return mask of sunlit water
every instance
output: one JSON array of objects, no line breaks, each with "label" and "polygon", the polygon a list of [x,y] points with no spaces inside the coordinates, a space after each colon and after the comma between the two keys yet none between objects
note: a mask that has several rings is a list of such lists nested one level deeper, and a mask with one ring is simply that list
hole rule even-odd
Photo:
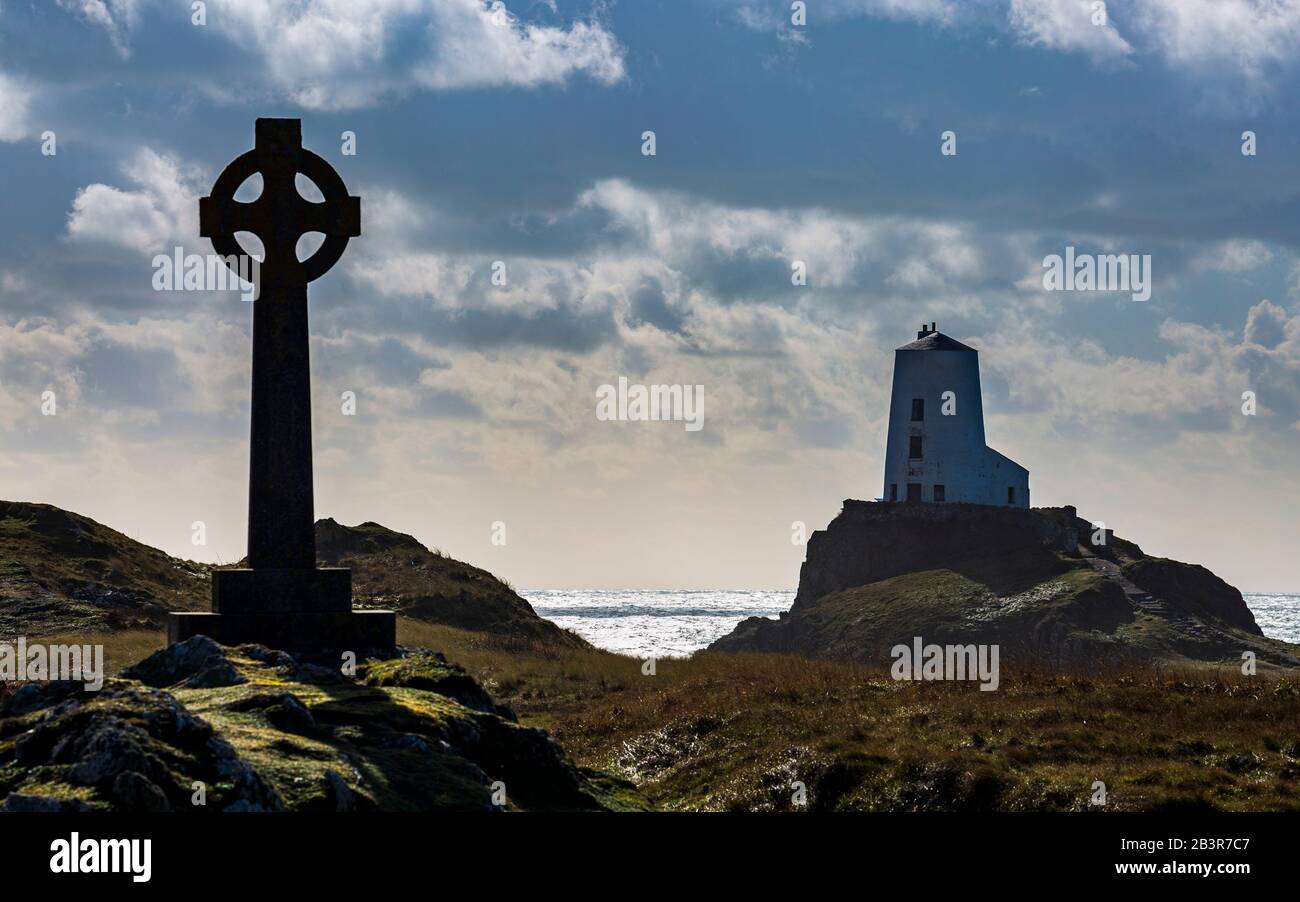
[{"label": "sunlit water", "polygon": [[539,590],[523,592],[539,615],[577,633],[600,648],[641,657],[684,656],[700,649],[729,632],[742,620],[750,616],[775,617],[778,612],[789,609],[794,596],[793,591],[695,590]]},{"label": "sunlit water", "polygon": [[1300,594],[1244,594],[1245,599],[1255,617],[1257,623],[1266,636],[1294,643],[1300,643]]},{"label": "sunlit water", "polygon": [[[640,657],[684,656],[698,650],[731,631],[742,619],[753,616],[774,618],[780,611],[789,610],[794,591],[694,590],[535,590],[523,592],[539,614],[582,636],[599,648]],[[1300,594],[1246,594],[1245,598],[1265,635],[1300,644]]]}]

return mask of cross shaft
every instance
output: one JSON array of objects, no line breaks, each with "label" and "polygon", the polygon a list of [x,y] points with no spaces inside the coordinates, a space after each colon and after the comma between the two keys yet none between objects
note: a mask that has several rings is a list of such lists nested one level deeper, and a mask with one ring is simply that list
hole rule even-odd
[{"label": "cross shaft", "polygon": [[[340,177],[326,161],[302,147],[300,119],[257,119],[255,148],[237,158],[219,176],[210,196],[200,200],[200,233],[211,238],[216,251],[228,259],[242,253],[234,234],[243,230],[258,235],[265,248],[253,314],[253,337],[248,540],[248,563],[251,568],[315,568],[309,336],[306,286],[336,262],[350,238],[360,235],[360,198],[349,196]],[[307,261],[298,261],[295,248],[300,237],[307,232],[323,232],[326,242]],[[255,201],[244,203],[233,198],[240,185],[255,172],[263,176],[263,190]],[[300,171],[318,185],[326,200],[312,204],[299,195],[294,180]]]}]

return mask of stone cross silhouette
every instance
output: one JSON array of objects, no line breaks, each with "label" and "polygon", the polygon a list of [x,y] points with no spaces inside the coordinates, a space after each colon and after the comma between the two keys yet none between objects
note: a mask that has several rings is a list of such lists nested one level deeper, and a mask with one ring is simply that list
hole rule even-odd
[{"label": "stone cross silhouette", "polygon": [[[315,568],[307,284],[325,273],[340,258],[350,238],[360,235],[360,198],[350,196],[337,172],[322,158],[302,148],[300,119],[257,119],[255,148],[236,158],[217,178],[211,196],[200,199],[200,235],[211,238],[214,249],[228,259],[243,253],[234,235],[238,230],[257,234],[265,248],[260,270],[259,300],[254,303],[248,554],[251,568]],[[314,231],[326,234],[325,242],[308,261],[298,262],[295,249],[302,234]],[[245,204],[234,199],[235,192],[246,179],[260,171],[264,188],[256,200]],[[325,203],[310,203],[301,197],[294,182],[299,171],[313,181],[325,196]]]},{"label": "stone cross silhouette", "polygon": [[[231,266],[243,252],[234,234],[241,231],[257,234],[264,246],[254,301],[247,568],[213,571],[213,613],[173,613],[169,619],[169,640],[175,642],[202,633],[228,645],[254,641],[277,648],[310,651],[389,651],[395,646],[395,617],[391,611],[351,611],[351,570],[316,567],[315,551],[307,284],[325,274],[340,258],[350,238],[360,236],[360,198],[348,195],[342,179],[326,160],[301,146],[301,120],[258,118],[254,149],[235,158],[216,179],[211,196],[200,199],[200,233]],[[308,260],[297,260],[297,241],[308,232],[322,232],[326,240]],[[233,195],[249,177],[260,172],[264,186],[256,201],[240,202]],[[294,180],[301,172],[324,194],[324,203],[307,202],[299,193]]]}]

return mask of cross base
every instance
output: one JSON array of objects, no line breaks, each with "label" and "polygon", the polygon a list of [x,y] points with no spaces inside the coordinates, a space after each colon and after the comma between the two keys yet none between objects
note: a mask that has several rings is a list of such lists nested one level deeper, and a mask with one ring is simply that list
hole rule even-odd
[{"label": "cross base", "polygon": [[202,612],[171,612],[168,616],[168,644],[176,644],[198,635],[204,635],[223,645],[233,646],[248,643],[256,643],[292,653],[335,654],[351,651],[360,659],[367,656],[392,656],[396,647],[396,614],[391,610],[363,610],[340,613],[312,613],[278,612],[236,615]]},{"label": "cross base", "polygon": [[267,612],[272,613],[288,612],[345,613],[352,609],[351,570],[347,568],[258,568],[217,570],[212,573],[212,610],[217,613],[242,615]]}]

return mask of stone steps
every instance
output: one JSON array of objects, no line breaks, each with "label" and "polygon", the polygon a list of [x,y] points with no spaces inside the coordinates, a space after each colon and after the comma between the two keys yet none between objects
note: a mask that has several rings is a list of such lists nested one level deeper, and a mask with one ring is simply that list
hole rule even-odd
[{"label": "stone steps", "polygon": [[1166,621],[1197,641],[1218,644],[1233,642],[1230,635],[1191,616],[1166,600],[1154,596],[1137,586],[1124,576],[1120,568],[1112,562],[1098,557],[1085,545],[1080,544],[1077,549],[1093,569],[1121,587],[1128,599],[1141,611]]}]

